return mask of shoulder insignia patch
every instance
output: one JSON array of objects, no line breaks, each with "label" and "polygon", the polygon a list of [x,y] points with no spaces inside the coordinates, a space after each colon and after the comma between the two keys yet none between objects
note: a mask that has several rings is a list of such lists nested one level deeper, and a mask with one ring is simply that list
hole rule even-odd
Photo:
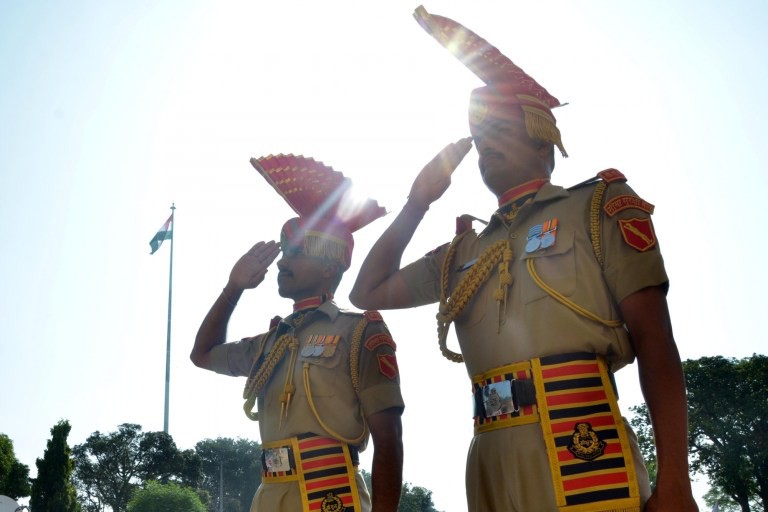
[{"label": "shoulder insignia patch", "polygon": [[269,330],[275,329],[282,319],[280,316],[276,316],[271,319],[269,327]]},{"label": "shoulder insignia patch", "polygon": [[619,226],[625,242],[630,246],[641,252],[648,250],[656,245],[655,233],[650,218],[634,218],[630,219],[619,219]]},{"label": "shoulder insignia patch", "polygon": [[365,317],[370,323],[374,323],[383,322],[383,318],[380,312],[378,311],[372,310],[368,310],[370,311],[365,311],[363,314]]},{"label": "shoulder insignia patch", "polygon": [[613,168],[609,168],[599,172],[597,175],[604,181],[609,184],[616,181],[621,181],[626,182],[627,180],[625,176],[618,170]]},{"label": "shoulder insignia patch", "polygon": [[377,356],[380,373],[390,379],[394,379],[399,375],[399,371],[396,358],[394,354],[379,354]]},{"label": "shoulder insignia patch", "polygon": [[600,439],[589,423],[585,422],[579,422],[574,427],[574,431],[572,435],[572,442],[567,448],[575,457],[582,460],[590,461],[602,456],[605,450],[606,443]]},{"label": "shoulder insignia patch", "polygon": [[365,348],[372,351],[382,345],[390,346],[394,350],[396,350],[396,345],[394,341],[390,335],[386,333],[379,333],[369,336],[364,343]]},{"label": "shoulder insignia patch", "polygon": [[604,210],[609,216],[613,216],[621,211],[631,208],[638,209],[646,213],[651,214],[653,213],[655,206],[652,204],[636,196],[626,194],[617,196],[609,200],[604,206]]}]

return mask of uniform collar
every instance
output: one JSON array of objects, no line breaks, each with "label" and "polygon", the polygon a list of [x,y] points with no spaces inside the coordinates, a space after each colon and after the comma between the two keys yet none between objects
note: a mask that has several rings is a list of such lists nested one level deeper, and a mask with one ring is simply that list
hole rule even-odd
[{"label": "uniform collar", "polygon": [[314,307],[312,306],[301,309],[282,319],[282,322],[290,324],[292,319],[296,318],[297,316],[312,315],[316,312],[321,313],[328,317],[332,321],[336,319],[340,312],[340,310],[333,300],[326,300],[318,306]]},{"label": "uniform collar", "polygon": [[[547,181],[539,188],[526,208],[530,208],[534,205],[557,200],[564,198],[569,197],[569,192],[564,188]],[[486,227],[481,232],[478,236],[482,236],[495,229],[501,222],[497,214],[503,207],[494,213]],[[523,202],[528,195],[523,194]],[[520,196],[517,197],[519,201]],[[509,205],[508,201],[506,204]]]},{"label": "uniform collar", "polygon": [[294,313],[305,310],[318,308],[320,306],[324,303],[333,299],[333,295],[330,291],[328,293],[318,296],[306,298],[298,301],[293,304],[293,311]]},{"label": "uniform collar", "polygon": [[523,202],[530,196],[534,196],[536,193],[544,184],[549,182],[549,178],[542,178],[529,181],[508,190],[498,198],[498,205],[500,209],[507,205],[512,204],[518,204]]}]

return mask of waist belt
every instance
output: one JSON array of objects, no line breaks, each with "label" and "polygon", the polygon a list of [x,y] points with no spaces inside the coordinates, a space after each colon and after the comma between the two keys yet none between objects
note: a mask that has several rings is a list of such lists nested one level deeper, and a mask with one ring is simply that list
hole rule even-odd
[{"label": "waist belt", "polygon": [[318,436],[312,433],[308,433],[291,438],[262,444],[262,483],[267,484],[272,483],[297,482],[302,493],[303,512],[323,510],[342,510],[350,512],[360,512],[361,508],[357,485],[355,479],[359,462],[358,449],[334,439]]},{"label": "waist belt", "polygon": [[475,435],[498,429],[540,422],[547,453],[556,501],[562,512],[640,511],[639,492],[631,448],[617,402],[612,376],[603,357],[590,353],[572,353],[533,359],[490,370],[473,378]]},{"label": "waist belt", "polygon": [[497,429],[538,422],[539,420],[534,382],[532,378],[530,360],[493,369],[477,376],[473,377],[474,419],[475,434]]}]

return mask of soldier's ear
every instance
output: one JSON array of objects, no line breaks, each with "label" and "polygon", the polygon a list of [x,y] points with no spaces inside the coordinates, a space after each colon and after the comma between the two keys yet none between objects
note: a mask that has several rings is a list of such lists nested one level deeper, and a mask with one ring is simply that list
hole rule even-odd
[{"label": "soldier's ear", "polygon": [[334,261],[326,261],[323,267],[323,277],[330,279],[334,279],[338,277],[341,271],[340,265]]},{"label": "soldier's ear", "polygon": [[554,156],[554,144],[547,141],[539,140],[537,142],[537,151],[539,155],[543,160],[548,162],[550,166],[551,170],[553,170],[555,161]]}]

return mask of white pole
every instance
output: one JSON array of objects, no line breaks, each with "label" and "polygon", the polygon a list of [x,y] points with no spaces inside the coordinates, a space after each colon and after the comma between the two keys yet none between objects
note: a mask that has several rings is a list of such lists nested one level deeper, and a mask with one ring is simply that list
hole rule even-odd
[{"label": "white pole", "polygon": [[164,425],[164,431],[167,435],[169,431],[169,397],[170,375],[171,338],[171,323],[172,301],[172,283],[173,261],[173,250],[176,227],[175,224],[175,203],[171,207],[172,212],[171,219],[171,233],[170,260],[169,280],[168,301],[167,326],[167,339],[166,362],[165,385]]}]

